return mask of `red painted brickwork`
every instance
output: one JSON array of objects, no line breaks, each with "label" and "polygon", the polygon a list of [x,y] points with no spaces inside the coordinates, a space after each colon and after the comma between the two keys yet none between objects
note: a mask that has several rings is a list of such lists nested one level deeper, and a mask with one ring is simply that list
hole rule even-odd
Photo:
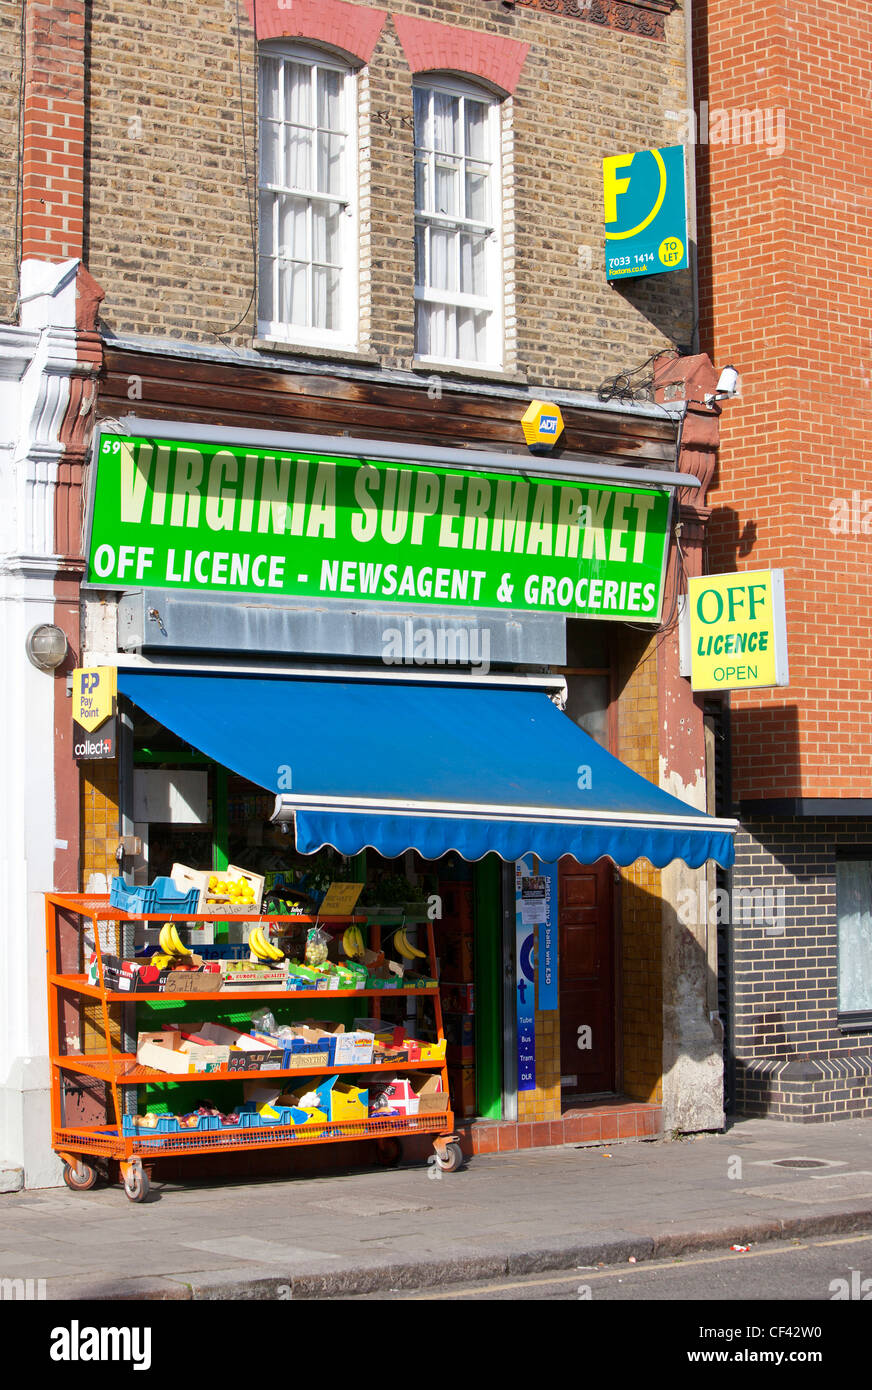
[{"label": "red painted brickwork", "polygon": [[383,28],[388,12],[375,9],[366,9],[343,0],[245,0],[249,19],[256,28],[258,39],[265,40],[286,37],[307,39],[335,47],[365,63],[369,60]]},{"label": "red painted brickwork", "polygon": [[530,44],[471,29],[434,23],[409,16],[395,15],[394,23],[412,72],[439,70],[469,74],[485,80],[505,94],[514,93]]},{"label": "red painted brickwork", "polygon": [[[712,134],[725,135],[724,120],[715,128],[715,111],[730,111],[730,143],[697,144],[701,286],[701,346],[720,365],[731,360],[743,374],[743,396],[723,408],[719,476],[711,493],[710,567],[712,571],[778,566],[785,569],[791,682],[782,690],[733,694],[734,791],[739,798],[872,796],[869,756],[870,710],[869,614],[872,609],[872,493],[868,443],[872,427],[868,223],[872,178],[872,102],[870,98],[872,11],[849,0],[813,5],[801,0],[699,0],[693,10],[697,102],[708,101]],[[752,113],[753,139],[742,139],[743,109]]]},{"label": "red painted brickwork", "polygon": [[23,121],[22,208],[22,257],[62,260],[81,256],[83,240],[83,193],[85,54],[84,0],[61,0],[57,3],[28,3],[26,11],[26,68]]},{"label": "red painted brickwork", "polygon": [[16,217],[16,188],[18,153],[19,84],[21,59],[20,50],[21,9],[16,0],[0,0],[0,225],[4,230],[2,253],[0,253],[0,319],[8,322],[14,319],[17,282],[14,229]]}]

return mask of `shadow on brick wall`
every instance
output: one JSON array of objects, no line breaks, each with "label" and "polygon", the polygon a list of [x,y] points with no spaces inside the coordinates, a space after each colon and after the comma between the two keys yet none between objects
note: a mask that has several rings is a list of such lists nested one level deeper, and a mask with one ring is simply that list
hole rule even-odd
[{"label": "shadow on brick wall", "polygon": [[[746,559],[752,555],[758,539],[757,522],[751,517],[742,518],[735,509],[725,506],[714,506],[708,524],[709,566],[711,573],[732,573],[738,569],[737,561]],[[711,486],[716,488],[719,484],[720,462],[718,462]]]},{"label": "shadow on brick wall", "polygon": [[766,705],[758,706],[732,706],[730,714],[730,727],[732,751],[732,789],[734,802],[771,798],[776,799],[802,796],[800,739],[797,705]]}]

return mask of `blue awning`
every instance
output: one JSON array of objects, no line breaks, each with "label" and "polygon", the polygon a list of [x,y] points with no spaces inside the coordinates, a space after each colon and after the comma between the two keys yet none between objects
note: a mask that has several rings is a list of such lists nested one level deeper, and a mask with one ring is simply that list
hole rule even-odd
[{"label": "blue awning", "polygon": [[550,863],[567,854],[586,864],[606,856],[622,867],[644,857],[659,868],[678,858],[695,868],[712,858],[725,867],[732,865],[735,821],[714,819],[656,787],[599,747],[539,689],[397,681],[120,671],[118,691],[195,748],[249,780],[277,794],[276,818],[295,820],[297,849],[308,854],[328,844],[349,856],[368,846],[392,859],[411,847],[433,860],[452,850],[473,861],[493,851],[509,862],[531,853]]}]

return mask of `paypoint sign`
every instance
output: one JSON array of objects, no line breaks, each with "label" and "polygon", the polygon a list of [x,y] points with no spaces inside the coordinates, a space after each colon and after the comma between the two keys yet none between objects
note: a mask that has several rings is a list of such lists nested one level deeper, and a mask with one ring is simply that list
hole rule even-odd
[{"label": "paypoint sign", "polygon": [[117,750],[116,722],[117,704],[117,669],[108,667],[74,669],[72,683],[73,709],[73,752],[77,761],[101,760],[115,758]]},{"label": "paypoint sign", "polygon": [[691,683],[694,690],[736,689],[787,685],[789,681],[787,651],[783,570],[762,570],[689,578],[688,590],[691,658]]},{"label": "paypoint sign", "polygon": [[655,274],[687,268],[688,246],[685,183],[685,155],[682,145],[606,157],[603,161],[606,280]]}]

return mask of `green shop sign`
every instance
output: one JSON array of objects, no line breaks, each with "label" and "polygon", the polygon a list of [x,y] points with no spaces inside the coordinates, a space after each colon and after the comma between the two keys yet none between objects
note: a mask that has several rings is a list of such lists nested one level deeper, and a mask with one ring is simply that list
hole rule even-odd
[{"label": "green shop sign", "polygon": [[88,580],[112,588],[144,586],[313,598],[340,597],[470,608],[511,609],[657,622],[660,612],[670,501],[667,492],[639,487],[607,487],[540,478],[337,456],[103,433],[99,442],[91,517]]}]

